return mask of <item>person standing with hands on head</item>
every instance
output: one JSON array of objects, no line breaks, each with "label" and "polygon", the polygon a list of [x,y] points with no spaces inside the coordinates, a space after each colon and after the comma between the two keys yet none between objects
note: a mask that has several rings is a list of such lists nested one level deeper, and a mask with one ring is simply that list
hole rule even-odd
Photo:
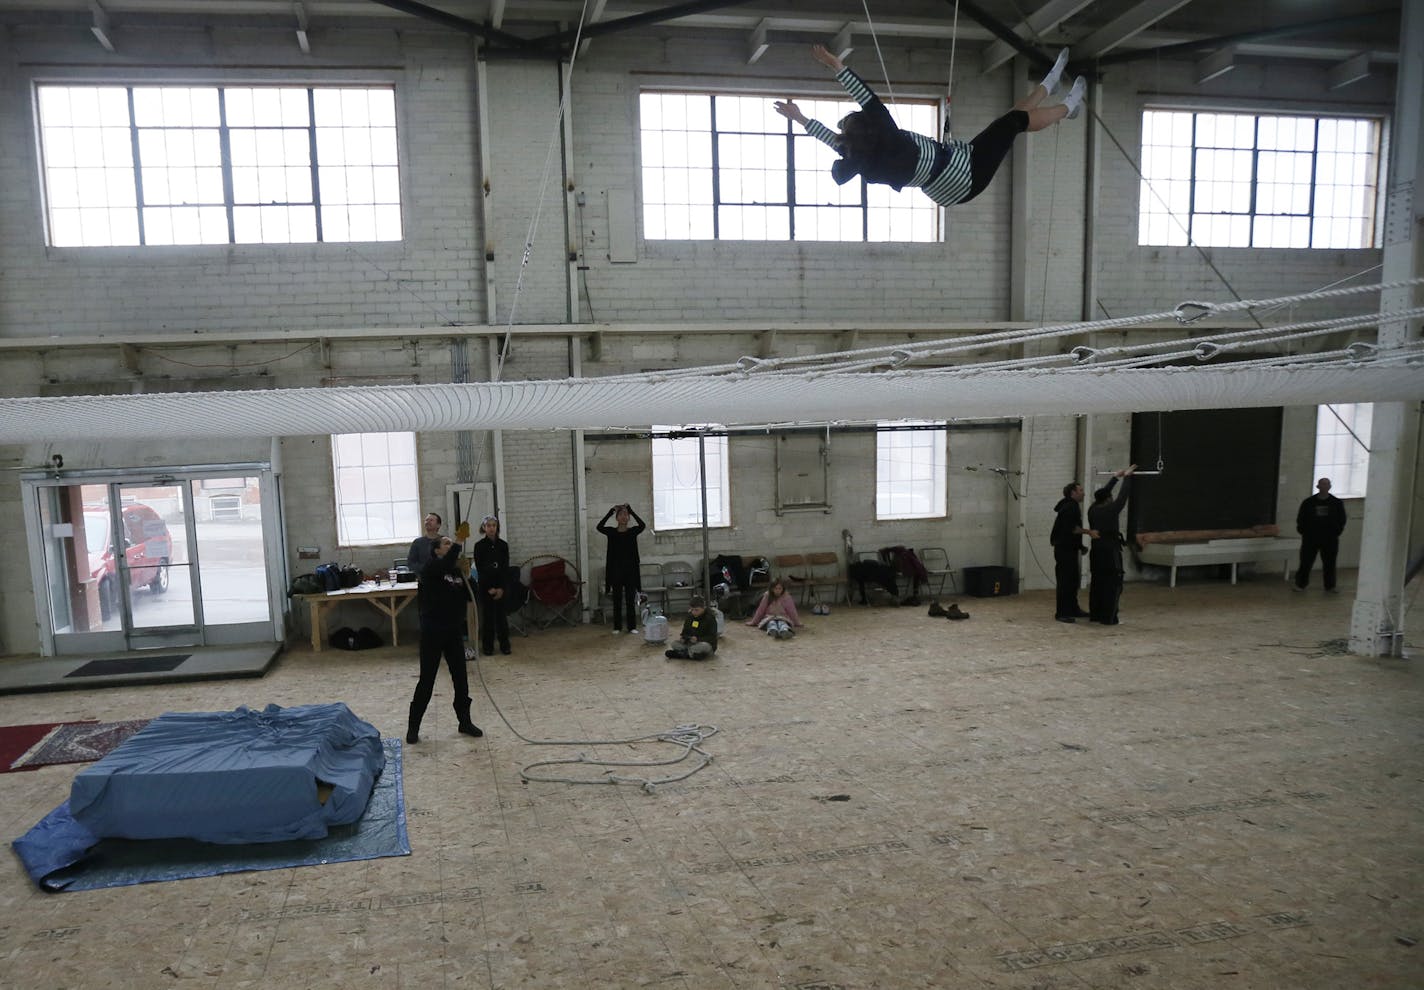
[{"label": "person standing with hands on head", "polygon": [[[637,537],[647,528],[627,502],[611,507],[595,528],[607,537],[607,550],[605,568],[605,583],[612,602],[613,634],[622,633],[625,617],[628,633],[635,631],[637,619],[635,608],[637,594],[641,590],[640,565]],[[610,518],[614,519],[614,525],[608,525]]]},{"label": "person standing with hands on head", "polygon": [[1324,592],[1336,594],[1336,562],[1340,536],[1346,524],[1347,518],[1343,502],[1331,494],[1331,479],[1321,477],[1317,483],[1317,492],[1303,500],[1297,513],[1296,528],[1301,537],[1300,558],[1294,584],[1295,591],[1305,591],[1317,554],[1321,561]]},{"label": "person standing with hands on head", "polygon": [[441,540],[440,531],[444,522],[438,513],[430,512],[423,519],[423,534],[415,538],[409,549],[407,557],[407,565],[418,577],[433,555],[432,550]]},{"label": "person standing with hands on head", "polygon": [[[1089,556],[1090,572],[1089,616],[1092,621],[1114,626],[1119,623],[1118,609],[1123,586],[1123,536],[1120,529],[1119,517],[1129,495],[1130,477],[1138,466],[1134,464],[1125,469],[1118,470],[1106,486],[1094,492],[1094,503],[1088,510],[1089,529],[1093,532]],[[1112,492],[1120,479],[1124,484],[1115,499]]]},{"label": "person standing with hands on head", "polygon": [[481,523],[482,538],[475,544],[472,554],[477,580],[477,596],[479,607],[479,628],[482,652],[488,656],[494,654],[494,645],[497,638],[502,655],[511,654],[507,616],[504,608],[505,586],[509,576],[509,548],[507,543],[499,537],[500,525],[498,518],[491,515],[484,517]]},{"label": "person standing with hands on head", "polygon": [[1081,538],[1085,534],[1095,538],[1098,534],[1082,525],[1082,503],[1084,496],[1083,486],[1075,481],[1063,486],[1063,497],[1054,508],[1055,520],[1049,539],[1054,550],[1057,597],[1055,620],[1072,624],[1077,618],[1088,617],[1090,613],[1082,610],[1078,603],[1078,592],[1081,581],[1081,557],[1089,552]]},{"label": "person standing with hands on head", "polygon": [[906,186],[917,186],[938,205],[949,207],[970,201],[987,187],[1019,133],[1040,131],[1065,118],[1077,118],[1085,101],[1086,79],[1077,77],[1063,103],[1045,108],[1039,106],[1058,85],[1068,60],[1068,50],[1063,48],[1046,77],[1008,111],[968,142],[951,139],[942,141],[900,129],[874,92],[836,56],[822,45],[812,47],[813,57],[836,73],[836,80],[863,109],[840,120],[838,133],[809,118],[790,100],[774,102],[774,109],[780,115],[803,126],[807,132],[842,155],[832,167],[832,178],[840,185],[859,174],[868,182],[889,185],[897,191]]},{"label": "person standing with hands on head", "polygon": [[466,583],[458,565],[461,547],[446,537],[437,540],[431,551],[431,558],[420,571],[417,598],[420,622],[419,679],[409,707],[407,744],[418,744],[420,725],[433,693],[434,683],[442,655],[449,671],[454,693],[453,707],[457,716],[459,733],[475,737],[483,736],[482,730],[471,721],[471,706],[462,637],[463,624],[468,597]]}]

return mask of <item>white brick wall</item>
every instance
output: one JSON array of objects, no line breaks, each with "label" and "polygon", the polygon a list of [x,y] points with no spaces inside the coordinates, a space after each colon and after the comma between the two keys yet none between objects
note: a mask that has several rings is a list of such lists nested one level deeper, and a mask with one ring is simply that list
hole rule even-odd
[{"label": "white brick wall", "polygon": [[[0,338],[192,331],[403,327],[486,323],[485,247],[492,247],[496,321],[563,322],[569,314],[567,248],[572,241],[581,251],[579,318],[657,326],[754,320],[964,320],[1077,318],[1082,308],[1087,118],[1018,140],[1029,178],[1016,189],[1010,160],[979,200],[949,212],[947,241],[928,245],[640,241],[632,264],[608,262],[608,191],[638,188],[637,98],[641,86],[740,87],[770,98],[839,92],[802,45],[778,44],[750,67],[739,39],[672,39],[666,29],[597,39],[573,72],[571,173],[562,172],[558,69],[550,64],[495,59],[487,65],[491,173],[490,230],[484,228],[474,63],[466,40],[414,23],[406,31],[323,29],[310,57],[299,54],[287,29],[176,28],[126,32],[122,57],[106,58],[81,30],[20,26],[0,36]],[[79,251],[45,248],[29,86],[79,62],[124,81],[167,67],[213,64],[234,79],[391,82],[397,86],[406,238],[402,243]],[[1036,418],[1019,429],[951,433],[948,519],[878,525],[874,520],[874,440],[870,434],[834,435],[832,511],[775,515],[771,446],[763,437],[732,440],[732,528],[714,533],[712,550],[781,552],[838,547],[843,529],[862,547],[946,545],[956,567],[1013,562],[1030,589],[1052,585],[1047,533],[1062,484],[1078,475],[1074,419]],[[333,340],[328,368],[303,336],[291,342],[139,350],[136,377],[112,347],[0,353],[2,394],[172,388],[214,379],[229,387],[295,387],[366,375],[408,375],[433,383],[452,377],[450,344],[444,338]],[[586,520],[591,583],[605,552],[593,525],[612,502],[631,500],[651,523],[650,467],[646,443],[588,440],[585,507],[576,505],[572,443],[564,432],[504,433],[502,511],[516,559],[545,551],[577,556],[579,513]],[[1165,310],[1185,298],[1228,298],[1219,280],[1192,249],[1144,249],[1136,246],[1136,175],[1110,141],[1102,141],[1093,314]],[[1215,251],[1210,255],[1243,296],[1307,290],[1377,264],[1378,252]],[[281,441],[289,549],[314,544],[336,557],[328,437],[293,436]],[[681,336],[609,334],[598,362],[582,342],[585,375],[718,362],[758,351],[757,337],[730,331]],[[1344,109],[1387,107],[1389,82],[1352,85],[1347,103],[1325,89],[1324,68],[1231,73],[1213,94],[1258,108],[1274,97]],[[1190,65],[1155,64],[1109,71],[1095,107],[1118,140],[1135,155],[1144,93],[1191,93]],[[955,81],[956,131],[967,138],[1003,111],[1028,83],[1005,68],[984,77],[965,72]],[[1312,488],[1313,410],[1286,410],[1278,520],[1288,531],[1296,503]],[[74,446],[64,451],[69,468],[157,464],[213,455],[212,445],[157,445]],[[898,48],[885,52],[897,96],[937,96],[944,88],[947,52]],[[32,651],[37,643],[31,589],[9,568],[0,572],[0,649]],[[561,378],[571,373],[566,340],[519,337],[502,372],[506,379]],[[456,434],[420,437],[422,499],[437,509],[458,468]],[[1126,464],[1129,417],[1097,417],[1089,430],[1088,471]],[[642,540],[649,559],[696,559],[701,551],[700,533],[657,533]],[[780,335],[778,353],[806,353],[847,347],[847,338]],[[0,527],[16,534],[24,524],[14,480],[0,486]],[[1012,222],[1018,196],[1026,221],[1018,299],[1013,295]],[[495,457],[487,433],[474,433],[476,481],[494,481]],[[35,466],[49,453],[40,445],[0,450],[5,466]],[[489,378],[488,350],[482,336],[468,343],[469,379]],[[367,568],[385,566],[397,546],[340,554]],[[981,464],[1024,471],[1013,479],[1018,501],[998,475],[961,469]],[[852,62],[888,97],[868,48]],[[587,200],[566,226],[565,181]],[[521,261],[535,211],[541,217],[527,268]]]}]

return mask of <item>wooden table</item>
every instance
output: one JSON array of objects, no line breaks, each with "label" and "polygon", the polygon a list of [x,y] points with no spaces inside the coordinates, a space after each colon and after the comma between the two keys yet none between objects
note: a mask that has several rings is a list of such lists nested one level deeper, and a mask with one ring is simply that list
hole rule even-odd
[{"label": "wooden table", "polygon": [[[300,595],[309,605],[312,645],[314,652],[321,652],[325,647],[326,633],[323,612],[331,606],[354,600],[367,601],[390,619],[390,646],[399,646],[397,616],[416,598],[418,587],[417,581],[393,585],[365,583],[352,588],[318,594]],[[476,618],[473,601],[467,604],[467,621],[470,638],[474,641],[476,630]]]}]

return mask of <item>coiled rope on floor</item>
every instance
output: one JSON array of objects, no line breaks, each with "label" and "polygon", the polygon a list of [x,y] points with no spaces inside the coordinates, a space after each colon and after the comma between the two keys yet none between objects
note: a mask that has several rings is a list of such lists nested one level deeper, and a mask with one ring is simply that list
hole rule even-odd
[{"label": "coiled rope on floor", "polygon": [[[528,745],[545,746],[619,746],[643,743],[660,743],[680,747],[681,753],[675,757],[663,760],[633,761],[604,759],[592,757],[581,751],[574,757],[537,761],[522,768],[519,775],[524,782],[610,785],[636,784],[646,793],[655,793],[657,786],[683,781],[713,762],[713,755],[702,748],[702,743],[720,731],[716,726],[690,723],[677,726],[671,729],[633,737],[602,739],[537,740],[525,736],[512,724],[499,706],[483,676],[480,663],[475,660],[474,667],[482,690],[502,722],[515,736]],[[583,766],[617,768],[649,768],[677,766],[695,756],[700,760],[697,764],[679,773],[654,778],[618,772],[610,768],[596,779],[538,774],[531,772],[538,768],[561,766]]]}]

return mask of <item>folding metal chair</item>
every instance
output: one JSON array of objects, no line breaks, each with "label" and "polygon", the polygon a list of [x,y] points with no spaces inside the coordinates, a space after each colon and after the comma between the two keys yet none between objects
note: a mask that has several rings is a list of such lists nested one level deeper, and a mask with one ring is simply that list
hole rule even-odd
[{"label": "folding metal chair", "polygon": [[582,581],[576,565],[561,556],[544,554],[529,558],[520,567],[521,580],[529,589],[529,597],[538,607],[530,616],[531,621],[538,629],[546,629],[559,622],[572,626],[577,626],[581,618]]},{"label": "folding metal chair", "polygon": [[676,613],[686,608],[692,596],[697,593],[698,583],[695,570],[692,564],[680,561],[670,561],[663,564],[662,569],[667,609]]},{"label": "folding metal chair", "polygon": [[642,562],[639,569],[640,583],[640,591],[647,596],[649,603],[663,610],[665,615],[668,607],[666,582],[663,565],[657,562]]},{"label": "folding metal chair", "polygon": [[957,585],[946,550],[939,547],[920,548],[917,552],[932,585],[929,592],[936,596],[941,595],[947,577],[955,594],[958,594]]}]

